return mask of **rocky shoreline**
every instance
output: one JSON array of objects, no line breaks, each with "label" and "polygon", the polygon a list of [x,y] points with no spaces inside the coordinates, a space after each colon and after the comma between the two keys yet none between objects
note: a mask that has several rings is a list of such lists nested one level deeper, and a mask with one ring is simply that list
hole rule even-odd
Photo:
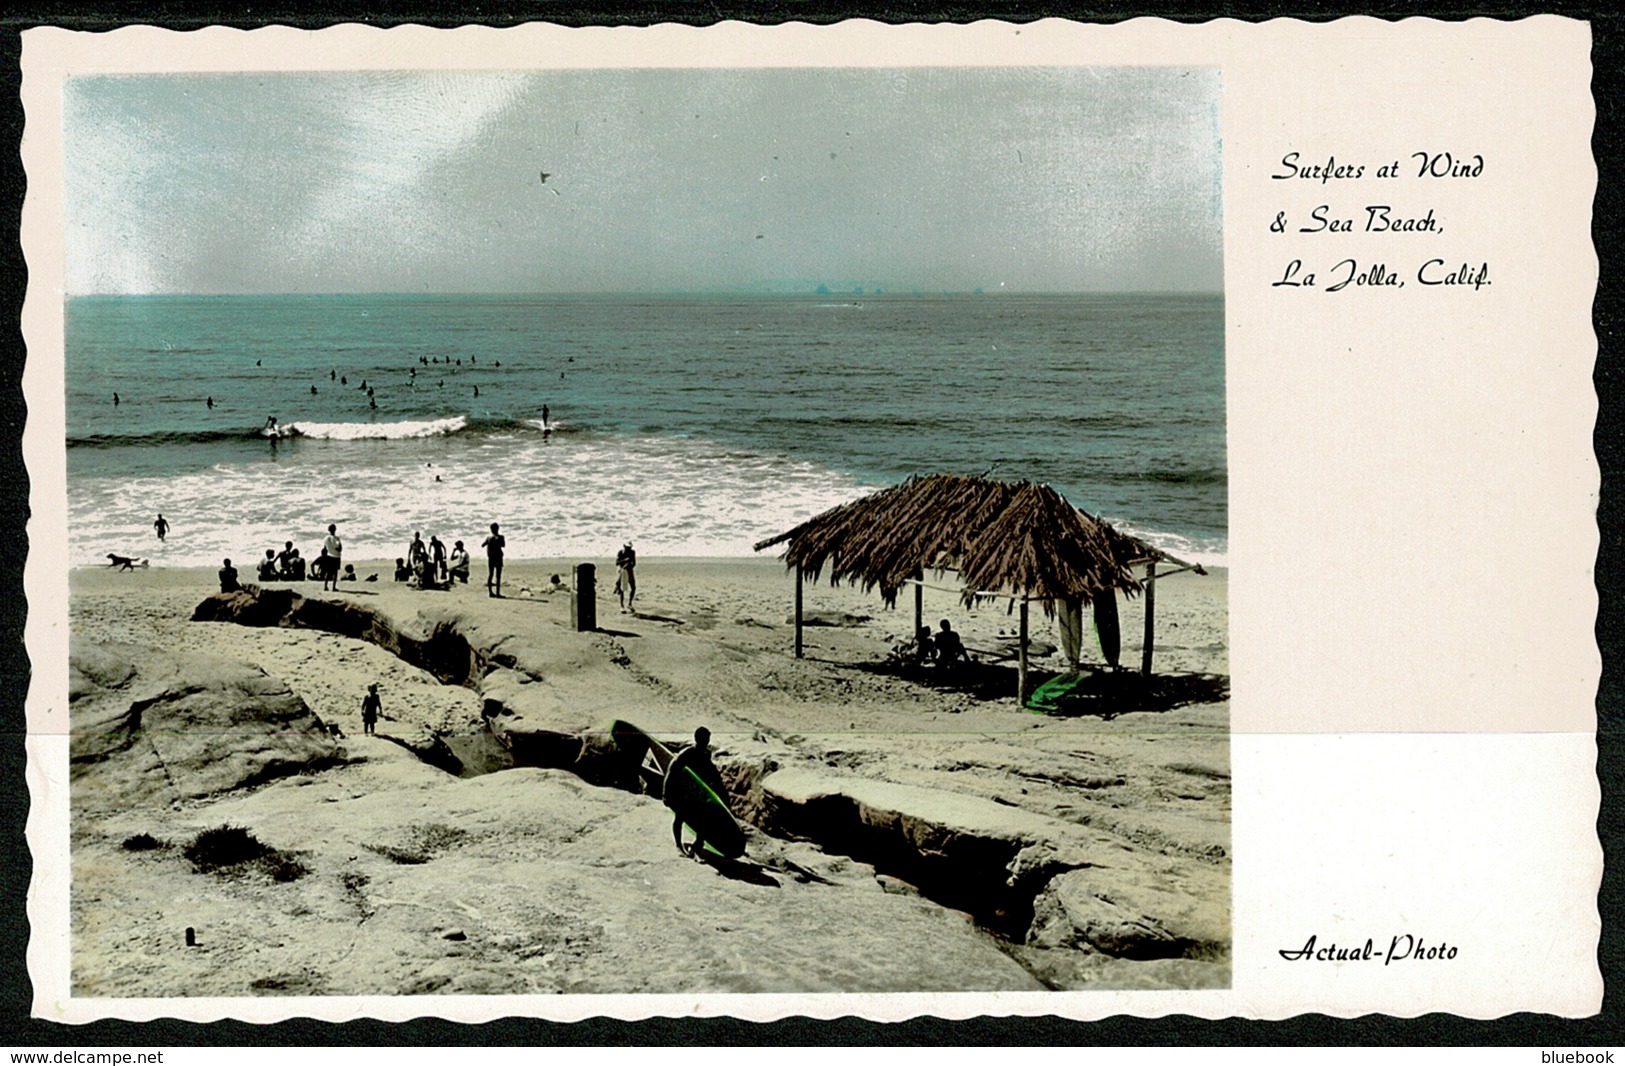
[{"label": "rocky shoreline", "polygon": [[[71,698],[75,994],[105,996],[599,992],[886,991],[1223,987],[1229,984],[1229,774],[1222,582],[1159,592],[1159,608],[1181,628],[1160,652],[1174,667],[1140,710],[1059,720],[976,694],[1001,675],[944,683],[882,667],[887,635],[908,625],[851,590],[818,590],[836,618],[806,660],[789,657],[781,605],[787,582],[768,565],[673,563],[637,614],[602,615],[598,632],[573,631],[566,597],[543,595],[545,563],[507,599],[384,588],[325,595],[308,586],[211,595],[198,572],[175,572],[143,586],[98,572],[75,574]],[[608,723],[629,719],[675,744],[706,723],[749,845],[743,862],[714,867],[682,859],[671,845],[669,812],[617,763]],[[207,828],[239,826],[281,861],[199,871],[184,851]],[[385,691],[381,736],[360,736],[354,709],[369,680]]]}]

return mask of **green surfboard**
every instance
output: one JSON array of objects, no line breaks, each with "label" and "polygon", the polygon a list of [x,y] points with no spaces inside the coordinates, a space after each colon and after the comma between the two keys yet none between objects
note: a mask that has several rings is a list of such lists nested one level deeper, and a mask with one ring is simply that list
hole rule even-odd
[{"label": "green surfboard", "polygon": [[689,767],[683,766],[666,781],[664,801],[705,843],[709,849],[726,858],[737,858],[745,852],[745,835],[732,815],[726,802]]}]

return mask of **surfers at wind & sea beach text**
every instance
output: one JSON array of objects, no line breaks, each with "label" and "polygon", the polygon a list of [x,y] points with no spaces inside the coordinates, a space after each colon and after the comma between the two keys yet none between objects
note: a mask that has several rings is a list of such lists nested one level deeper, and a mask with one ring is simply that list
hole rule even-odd
[{"label": "surfers at wind & sea beach text", "polygon": [[[1406,265],[1396,270],[1386,261],[1373,262],[1347,255],[1329,267],[1315,265],[1326,261],[1312,254],[1296,256],[1288,261],[1270,287],[1335,293],[1351,288],[1403,289],[1411,278],[1426,289],[1451,288],[1481,292],[1492,283],[1489,262],[1459,255],[1430,257],[1413,271]],[[1399,205],[1389,202],[1367,202],[1351,208],[1322,203],[1306,207],[1294,203],[1276,211],[1268,226],[1269,233],[1324,235],[1353,239],[1358,235],[1395,235],[1398,241],[1444,236],[1445,227],[1435,205]],[[1447,152],[1419,151],[1409,155],[1414,168],[1397,158],[1374,169],[1372,181],[1383,184],[1385,200],[1393,180],[1409,178],[1430,183],[1431,189],[1448,189],[1454,181],[1477,181],[1486,173],[1483,155],[1460,156]],[[1365,181],[1367,165],[1339,161],[1333,154],[1324,163],[1302,164],[1300,151],[1286,152],[1270,180],[1294,182],[1293,190],[1304,181],[1313,182],[1316,190],[1331,182]]]}]

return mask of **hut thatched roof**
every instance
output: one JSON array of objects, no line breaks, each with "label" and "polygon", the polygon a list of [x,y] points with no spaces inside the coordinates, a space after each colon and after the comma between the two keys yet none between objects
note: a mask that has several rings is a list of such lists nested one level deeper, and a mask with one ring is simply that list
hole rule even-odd
[{"label": "hut thatched roof", "polygon": [[904,583],[925,571],[958,568],[968,600],[976,592],[1003,592],[1041,600],[1048,614],[1056,601],[1075,600],[1087,603],[1106,589],[1135,595],[1142,587],[1130,568],[1135,561],[1165,558],[1161,552],[1069,504],[1059,493],[1045,485],[949,475],[917,477],[822,513],[784,533],[754,545],[757,551],[785,542],[784,562],[815,581],[828,566],[832,585],[851,580],[866,590],[879,589],[887,604],[893,604]]}]

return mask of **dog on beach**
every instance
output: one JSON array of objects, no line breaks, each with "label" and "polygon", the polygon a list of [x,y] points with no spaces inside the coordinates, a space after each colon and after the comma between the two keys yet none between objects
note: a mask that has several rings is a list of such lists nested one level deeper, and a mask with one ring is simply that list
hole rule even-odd
[{"label": "dog on beach", "polygon": [[108,552],[107,556],[110,561],[110,567],[120,570],[132,570],[138,565],[143,568],[148,568],[148,562],[144,559],[138,560],[133,557],[124,556]]}]

